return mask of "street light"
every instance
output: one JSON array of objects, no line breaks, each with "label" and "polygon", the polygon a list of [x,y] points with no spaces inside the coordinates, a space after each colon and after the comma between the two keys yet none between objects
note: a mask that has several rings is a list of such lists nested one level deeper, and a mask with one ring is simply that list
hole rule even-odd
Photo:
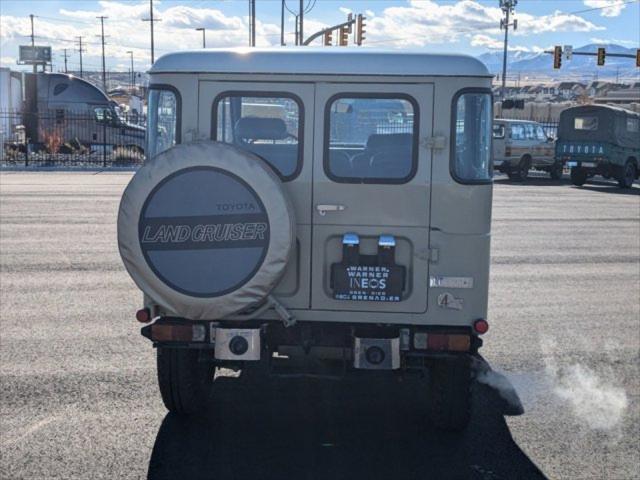
[{"label": "street light", "polygon": [[131,84],[132,88],[135,88],[135,75],[134,68],[133,51],[127,51],[126,54],[127,52],[130,56],[131,60]]},{"label": "street light", "polygon": [[205,30],[205,28],[204,27],[200,27],[195,29],[197,31],[202,31],[202,40],[203,48],[206,48]]}]

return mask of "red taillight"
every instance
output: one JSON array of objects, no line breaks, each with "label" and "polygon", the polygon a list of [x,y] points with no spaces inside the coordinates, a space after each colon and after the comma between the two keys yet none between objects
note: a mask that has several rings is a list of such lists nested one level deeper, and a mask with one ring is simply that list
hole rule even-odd
[{"label": "red taillight", "polygon": [[445,334],[429,333],[427,336],[427,349],[435,351],[468,351],[470,348],[470,339],[469,335],[459,334]]},{"label": "red taillight", "polygon": [[483,334],[487,332],[489,328],[489,325],[487,321],[483,319],[479,319],[474,322],[473,326],[475,331],[479,334]]},{"label": "red taillight", "polygon": [[143,323],[147,323],[151,320],[151,316],[150,311],[148,308],[143,308],[145,309],[141,309],[136,312],[136,318],[139,322]]}]

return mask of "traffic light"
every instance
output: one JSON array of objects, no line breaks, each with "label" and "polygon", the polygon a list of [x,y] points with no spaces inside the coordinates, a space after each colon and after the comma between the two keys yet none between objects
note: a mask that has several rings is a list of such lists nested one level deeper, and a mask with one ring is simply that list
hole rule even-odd
[{"label": "traffic light", "polygon": [[359,14],[357,18],[357,22],[356,41],[357,45],[362,45],[363,41],[366,37],[364,35],[365,31],[366,32],[365,28],[366,24],[365,23],[366,17],[361,14]]},{"label": "traffic light", "polygon": [[344,27],[340,27],[339,34],[339,45],[342,46],[347,46],[348,44],[349,27],[347,26],[342,26]]},{"label": "traffic light", "polygon": [[605,54],[605,49],[606,48],[600,47],[597,52],[597,64],[598,66],[602,66],[605,65],[605,60],[606,52]]},{"label": "traffic light", "polygon": [[554,69],[559,69],[561,68],[562,60],[562,47],[560,46],[555,46],[554,49],[554,58],[553,65]]},{"label": "traffic light", "polygon": [[332,35],[333,31],[330,30],[324,33],[324,46],[331,46],[332,44]]},{"label": "traffic light", "polygon": [[640,49],[637,49],[636,56],[636,66],[640,68]]}]

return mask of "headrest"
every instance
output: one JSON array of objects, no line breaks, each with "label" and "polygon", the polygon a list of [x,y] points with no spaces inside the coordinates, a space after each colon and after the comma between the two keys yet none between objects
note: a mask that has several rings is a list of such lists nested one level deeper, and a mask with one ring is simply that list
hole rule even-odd
[{"label": "headrest", "polygon": [[368,137],[366,148],[367,150],[387,148],[411,148],[413,135],[409,133],[397,133],[395,134],[373,134]]},{"label": "headrest", "polygon": [[235,126],[236,136],[243,140],[247,139],[256,140],[281,140],[288,137],[286,124],[281,118],[272,118],[250,117],[242,117],[237,121]]}]

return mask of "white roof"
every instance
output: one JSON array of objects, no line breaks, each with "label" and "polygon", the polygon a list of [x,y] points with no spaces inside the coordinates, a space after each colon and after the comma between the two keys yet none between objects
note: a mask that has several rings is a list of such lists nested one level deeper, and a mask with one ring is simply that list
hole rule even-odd
[{"label": "white roof", "polygon": [[467,55],[435,54],[413,51],[384,51],[365,48],[343,48],[286,47],[263,49],[246,47],[233,49],[204,49],[171,53],[162,56],[154,63],[149,73],[217,73],[349,75],[438,76],[491,76],[484,64],[476,58]]}]

